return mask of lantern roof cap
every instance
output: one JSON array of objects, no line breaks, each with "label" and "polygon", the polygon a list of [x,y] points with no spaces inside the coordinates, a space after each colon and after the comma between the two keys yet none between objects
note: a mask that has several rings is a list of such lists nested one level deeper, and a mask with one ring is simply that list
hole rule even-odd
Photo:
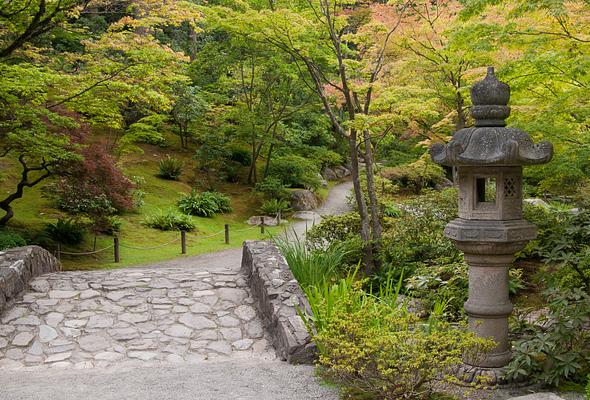
[{"label": "lantern roof cap", "polygon": [[439,164],[450,166],[467,165],[530,165],[547,163],[552,157],[554,151],[551,143],[545,141],[535,145],[532,139],[525,131],[513,128],[506,128],[505,120],[510,114],[510,108],[508,104],[510,97],[510,87],[496,78],[493,67],[489,67],[485,78],[471,86],[471,97],[472,101],[471,114],[475,120],[475,127],[462,129],[455,133],[449,143],[445,145],[438,143],[433,145],[430,150],[433,161]]}]

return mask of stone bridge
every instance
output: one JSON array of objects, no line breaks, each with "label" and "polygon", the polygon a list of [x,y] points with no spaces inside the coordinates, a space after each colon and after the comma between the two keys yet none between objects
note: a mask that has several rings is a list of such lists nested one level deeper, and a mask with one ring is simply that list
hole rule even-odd
[{"label": "stone bridge", "polygon": [[[291,366],[281,360],[296,362],[309,361],[313,350],[309,344],[309,336],[296,310],[298,306],[305,308],[306,301],[282,257],[269,243],[253,242],[245,245],[243,266],[239,249],[201,256],[183,258],[146,267],[92,271],[48,272],[58,268],[58,264],[42,249],[33,247],[14,249],[0,255],[0,297],[4,310],[0,316],[0,385],[5,393],[13,384],[15,398],[36,398],[15,396],[23,391],[20,385],[16,390],[15,381],[33,373],[39,374],[41,381],[69,371],[86,370],[94,376],[101,371],[123,370],[132,375],[136,368],[190,366],[196,371],[211,370],[219,363],[229,363],[228,372],[245,363],[261,370],[282,371],[289,376],[293,373],[290,369],[303,369],[304,373],[297,379],[306,378],[315,389],[292,398],[306,399],[318,392],[325,398],[329,391],[317,385],[309,367]],[[235,371],[238,384],[244,372]],[[271,398],[291,398],[292,394],[276,397],[276,392]],[[29,279],[28,290],[21,291]]]}]

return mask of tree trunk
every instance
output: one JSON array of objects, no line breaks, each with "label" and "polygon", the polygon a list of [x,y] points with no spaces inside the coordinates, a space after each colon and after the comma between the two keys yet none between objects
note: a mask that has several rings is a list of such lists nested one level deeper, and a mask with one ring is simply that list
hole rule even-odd
[{"label": "tree trunk", "polygon": [[366,167],[365,171],[367,184],[367,190],[369,199],[371,219],[373,260],[375,265],[375,269],[380,269],[381,265],[380,258],[382,231],[382,227],[380,221],[380,213],[378,200],[376,194],[374,179],[374,171],[373,167],[374,159],[370,135],[369,130],[363,130],[363,137],[365,149],[365,161]]},{"label": "tree trunk", "polygon": [[365,269],[365,274],[370,275],[373,271],[374,264],[372,242],[371,244],[370,236],[369,217],[360,182],[357,137],[357,131],[351,128],[349,139],[349,144],[351,160],[351,173],[356,200],[361,223],[360,236],[363,243],[363,262]]}]

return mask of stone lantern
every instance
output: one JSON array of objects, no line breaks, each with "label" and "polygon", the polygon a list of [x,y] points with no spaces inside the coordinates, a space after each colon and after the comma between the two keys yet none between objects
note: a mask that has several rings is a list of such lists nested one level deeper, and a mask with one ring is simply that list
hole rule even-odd
[{"label": "stone lantern", "polygon": [[471,114],[475,120],[475,127],[458,130],[447,145],[434,144],[430,150],[433,161],[442,165],[456,167],[459,192],[459,217],[448,224],[445,229],[445,234],[464,255],[469,267],[469,297],[464,305],[469,321],[469,328],[479,337],[495,339],[496,345],[491,351],[474,359],[465,359],[469,380],[479,375],[499,378],[493,369],[505,366],[511,360],[511,348],[508,338],[508,319],[513,307],[509,299],[508,278],[508,269],[515,253],[524,248],[527,242],[536,237],[536,227],[522,218],[522,166],[546,163],[551,159],[553,152],[552,146],[548,141],[535,145],[528,134],[518,129],[506,127],[505,119],[510,115],[509,101],[510,89],[508,85],[497,80],[491,66],[484,80],[473,85],[471,89],[472,106]]}]

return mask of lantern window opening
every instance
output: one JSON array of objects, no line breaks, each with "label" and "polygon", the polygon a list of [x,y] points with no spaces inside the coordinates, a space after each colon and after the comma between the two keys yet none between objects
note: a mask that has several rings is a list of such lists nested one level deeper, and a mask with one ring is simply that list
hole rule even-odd
[{"label": "lantern window opening", "polygon": [[476,177],[476,194],[477,204],[483,203],[491,205],[495,205],[496,201],[497,186],[496,177]]}]

